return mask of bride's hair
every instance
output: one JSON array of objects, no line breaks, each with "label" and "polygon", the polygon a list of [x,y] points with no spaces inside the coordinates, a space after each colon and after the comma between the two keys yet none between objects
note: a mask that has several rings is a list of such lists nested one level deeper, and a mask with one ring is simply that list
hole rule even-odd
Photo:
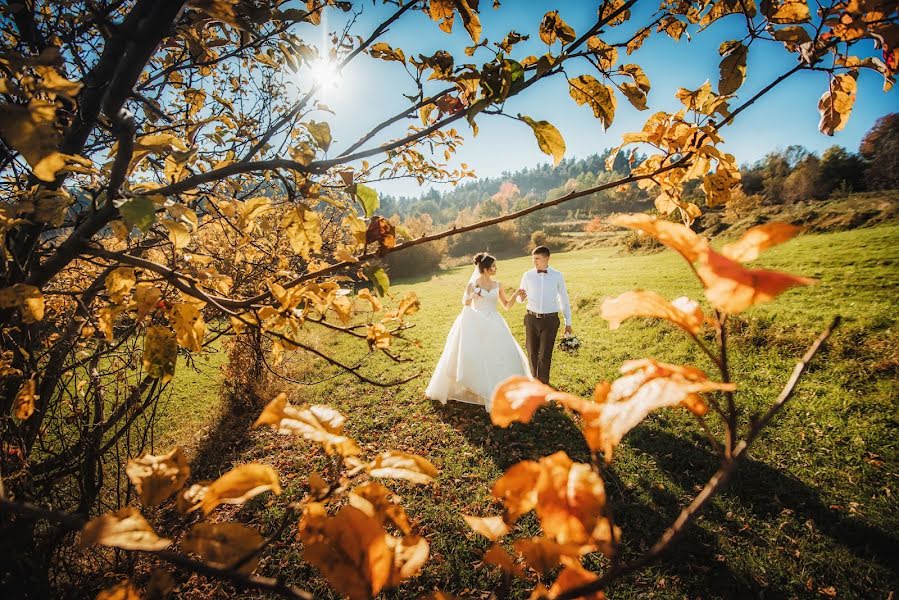
[{"label": "bride's hair", "polygon": [[481,252],[476,254],[473,261],[475,265],[477,265],[479,272],[483,273],[488,269],[494,264],[496,259],[491,255],[485,252]]}]

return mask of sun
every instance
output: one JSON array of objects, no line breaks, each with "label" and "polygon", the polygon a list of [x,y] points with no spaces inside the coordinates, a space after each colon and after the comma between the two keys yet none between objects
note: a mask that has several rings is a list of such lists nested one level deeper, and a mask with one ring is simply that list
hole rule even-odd
[{"label": "sun", "polygon": [[317,59],[309,63],[310,71],[314,84],[320,87],[324,92],[334,91],[340,86],[342,79],[341,73],[335,61],[324,59]]}]

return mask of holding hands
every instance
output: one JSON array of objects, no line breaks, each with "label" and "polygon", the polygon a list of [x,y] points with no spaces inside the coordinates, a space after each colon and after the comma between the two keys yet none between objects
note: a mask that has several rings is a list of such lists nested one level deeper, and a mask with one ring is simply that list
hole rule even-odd
[{"label": "holding hands", "polygon": [[516,291],[516,295],[521,301],[525,301],[527,299],[527,295],[526,291],[522,288],[520,288]]}]

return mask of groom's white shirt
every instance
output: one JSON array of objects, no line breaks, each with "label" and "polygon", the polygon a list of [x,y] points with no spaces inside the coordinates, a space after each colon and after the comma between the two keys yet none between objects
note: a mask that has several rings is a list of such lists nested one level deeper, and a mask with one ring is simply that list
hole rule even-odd
[{"label": "groom's white shirt", "polygon": [[561,272],[548,267],[545,274],[538,273],[536,269],[532,269],[524,273],[519,287],[525,290],[527,294],[527,309],[536,313],[558,313],[561,309],[566,327],[571,325],[571,311],[569,299],[564,279]]}]

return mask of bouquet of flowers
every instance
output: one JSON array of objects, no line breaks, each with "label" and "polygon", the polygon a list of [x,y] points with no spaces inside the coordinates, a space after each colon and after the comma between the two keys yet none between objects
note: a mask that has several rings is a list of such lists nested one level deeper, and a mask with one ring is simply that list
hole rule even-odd
[{"label": "bouquet of flowers", "polygon": [[573,353],[577,351],[580,348],[581,344],[580,340],[575,336],[571,335],[572,336],[563,336],[558,345],[558,348],[563,351]]}]

